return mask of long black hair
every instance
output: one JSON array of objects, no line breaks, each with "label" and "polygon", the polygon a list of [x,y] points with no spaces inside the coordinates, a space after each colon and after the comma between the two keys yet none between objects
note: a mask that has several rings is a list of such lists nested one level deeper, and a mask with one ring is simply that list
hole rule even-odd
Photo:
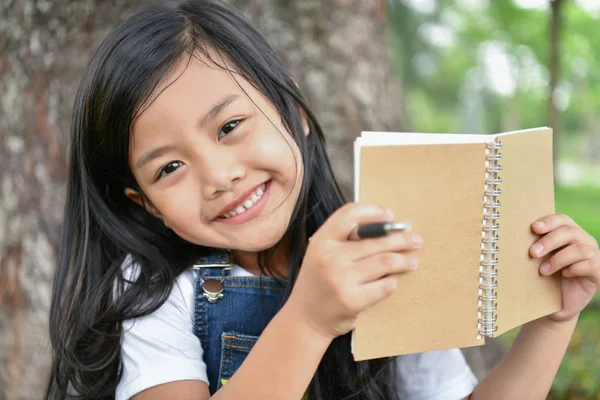
[{"label": "long black hair", "polygon": [[[50,317],[50,336],[53,347],[53,364],[46,395],[47,399],[81,398],[96,399],[112,399],[120,377],[121,360],[120,347],[122,321],[151,313],[167,301],[174,279],[208,249],[188,243],[169,230],[157,219],[125,196],[125,187],[139,189],[130,170],[128,162],[131,129],[136,117],[155,94],[158,86],[182,59],[200,54],[204,60],[217,52],[215,65],[223,66],[223,59],[229,60],[239,74],[263,93],[276,108],[284,123],[301,150],[304,169],[301,191],[286,234],[290,254],[285,299],[290,295],[305,252],[307,240],[344,201],[326,154],[324,135],[292,78],[265,40],[236,10],[219,1],[192,0],[179,3],[162,3],[145,8],[118,26],[99,47],[86,70],[75,100],[71,136],[67,194],[63,231],[53,290]],[[311,400],[340,399],[388,400],[394,398],[394,369],[390,358],[354,363],[350,352],[350,335],[345,335],[334,340],[321,362],[309,388],[308,395]],[[139,266],[139,277],[133,282],[125,282],[121,266],[128,256]],[[269,274],[267,260],[272,252],[266,251],[259,256],[261,271]],[[311,134],[304,136],[300,108],[306,113]]]}]

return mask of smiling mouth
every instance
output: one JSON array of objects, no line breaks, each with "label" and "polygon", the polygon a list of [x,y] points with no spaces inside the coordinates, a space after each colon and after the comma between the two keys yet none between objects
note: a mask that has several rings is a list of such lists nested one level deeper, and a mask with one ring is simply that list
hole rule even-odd
[{"label": "smiling mouth", "polygon": [[252,193],[245,199],[236,206],[234,210],[223,214],[218,217],[221,219],[227,219],[232,218],[238,215],[242,214],[248,210],[252,209],[260,200],[263,196],[265,192],[267,184],[263,183]]}]

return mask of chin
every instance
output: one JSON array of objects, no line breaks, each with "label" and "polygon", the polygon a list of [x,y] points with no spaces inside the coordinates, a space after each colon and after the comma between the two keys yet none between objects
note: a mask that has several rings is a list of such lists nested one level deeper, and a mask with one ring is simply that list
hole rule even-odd
[{"label": "chin", "polygon": [[267,250],[275,246],[280,240],[281,236],[275,237],[268,237],[270,238],[258,237],[254,238],[249,242],[243,242],[241,241],[237,243],[237,246],[232,246],[231,250],[239,250],[249,252],[257,252]]},{"label": "chin", "polygon": [[236,243],[232,243],[232,249],[245,251],[256,252],[270,249],[279,243],[282,239],[286,230],[285,228],[280,228],[278,229],[271,226],[269,230],[266,226],[265,229],[258,229],[256,233],[246,238],[237,238]]},{"label": "chin", "polygon": [[[180,231],[173,227],[174,232],[187,241],[193,243],[203,246],[247,252],[257,252],[267,250],[279,243],[285,234],[288,225],[271,220],[266,223],[236,232],[231,232],[231,237],[223,232],[218,232],[221,236],[220,240],[216,241],[212,240],[204,235],[202,237],[196,232],[190,232]],[[226,235],[230,237],[222,237]]]}]

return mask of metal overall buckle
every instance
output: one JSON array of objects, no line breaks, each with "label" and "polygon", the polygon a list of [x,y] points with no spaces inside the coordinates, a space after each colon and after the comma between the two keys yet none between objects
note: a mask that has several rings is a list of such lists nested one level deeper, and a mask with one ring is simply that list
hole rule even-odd
[{"label": "metal overall buckle", "polygon": [[[194,265],[193,269],[199,270],[203,293],[203,297],[207,299],[207,302],[214,303],[223,298],[224,284],[226,273],[230,271],[233,265],[230,259],[230,255],[228,254],[227,261],[207,264],[202,264]],[[205,279],[202,275],[202,268],[221,268],[221,278],[212,278],[212,277]]]}]

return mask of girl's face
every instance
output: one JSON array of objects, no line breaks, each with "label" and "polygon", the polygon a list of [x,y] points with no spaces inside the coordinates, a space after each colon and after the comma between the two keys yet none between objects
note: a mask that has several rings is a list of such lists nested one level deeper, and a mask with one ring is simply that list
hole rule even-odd
[{"label": "girl's face", "polygon": [[[262,94],[240,76],[220,69],[209,62],[203,63],[194,59],[188,63],[184,61],[156,91],[158,95],[135,122],[132,132],[129,164],[138,183],[150,202],[147,208],[183,239],[199,245],[251,252],[255,252],[272,247],[281,239],[287,228],[300,191],[303,173],[301,156],[298,147],[285,127],[276,109]],[[140,194],[128,188],[125,195],[141,205]]]}]

